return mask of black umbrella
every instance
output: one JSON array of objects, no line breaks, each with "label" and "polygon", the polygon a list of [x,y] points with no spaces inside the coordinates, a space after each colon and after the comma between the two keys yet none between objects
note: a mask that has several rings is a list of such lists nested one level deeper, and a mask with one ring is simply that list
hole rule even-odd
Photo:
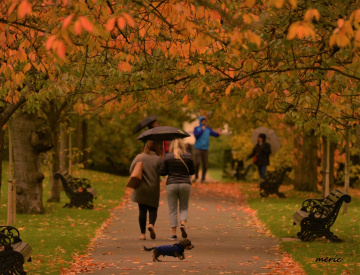
[{"label": "black umbrella", "polygon": [[133,134],[137,133],[138,132],[144,128],[148,126],[157,120],[157,116],[151,116],[141,121],[133,130]]},{"label": "black umbrella", "polygon": [[181,129],[176,128],[169,126],[160,126],[145,131],[138,136],[137,139],[145,141],[150,140],[163,141],[168,140],[172,140],[178,138],[183,138],[191,136],[188,133]]}]

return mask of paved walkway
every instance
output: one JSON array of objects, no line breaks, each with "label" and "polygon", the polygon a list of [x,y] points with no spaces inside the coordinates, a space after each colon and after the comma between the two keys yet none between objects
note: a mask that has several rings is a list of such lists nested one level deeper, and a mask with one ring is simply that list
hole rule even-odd
[{"label": "paved walkway", "polygon": [[282,258],[275,248],[278,243],[276,239],[259,232],[258,227],[254,226],[244,204],[201,192],[194,185],[192,190],[188,222],[188,237],[196,248],[190,251],[186,251],[186,259],[182,261],[172,257],[160,257],[164,262],[152,262],[151,252],[142,251],[143,244],[149,247],[174,243],[167,239],[170,235],[167,204],[164,186],[162,186],[161,199],[156,226],[157,239],[152,241],[147,233],[147,241],[139,241],[138,210],[136,204],[130,201],[120,208],[113,211],[114,219],[104,231],[102,236],[97,239],[91,256],[96,263],[105,263],[102,270],[94,270],[93,274],[185,274],[189,273],[208,274],[258,274],[270,272],[269,266]]}]

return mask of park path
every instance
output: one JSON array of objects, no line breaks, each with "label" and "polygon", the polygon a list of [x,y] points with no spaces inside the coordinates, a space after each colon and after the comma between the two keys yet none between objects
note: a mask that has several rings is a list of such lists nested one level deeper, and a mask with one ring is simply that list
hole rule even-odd
[{"label": "park path", "polygon": [[149,247],[170,244],[174,242],[167,239],[170,235],[167,204],[165,189],[162,182],[160,205],[156,227],[157,240],[151,240],[147,233],[147,241],[139,241],[138,211],[137,205],[127,199],[121,206],[113,211],[113,218],[97,237],[93,244],[93,248],[88,257],[78,261],[78,269],[87,270],[94,274],[186,274],[190,273],[207,274],[259,274],[274,273],[274,268],[279,270],[283,256],[277,249],[278,240],[265,234],[264,230],[259,229],[251,209],[249,209],[242,198],[234,199],[226,198],[210,192],[204,191],[203,185],[197,184],[193,185],[189,209],[188,228],[188,237],[196,248],[190,251],[186,251],[186,259],[182,261],[172,257],[161,258],[164,262],[152,262],[151,252],[142,251],[143,244]]}]

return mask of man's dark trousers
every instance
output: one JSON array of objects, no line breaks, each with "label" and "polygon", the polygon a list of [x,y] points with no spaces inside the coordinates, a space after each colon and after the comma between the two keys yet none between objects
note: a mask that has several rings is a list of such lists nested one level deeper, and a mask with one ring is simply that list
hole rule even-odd
[{"label": "man's dark trousers", "polygon": [[195,179],[198,179],[198,174],[200,166],[201,161],[202,163],[202,181],[206,180],[205,179],[206,174],[208,166],[208,160],[209,152],[208,150],[196,149],[195,150]]}]

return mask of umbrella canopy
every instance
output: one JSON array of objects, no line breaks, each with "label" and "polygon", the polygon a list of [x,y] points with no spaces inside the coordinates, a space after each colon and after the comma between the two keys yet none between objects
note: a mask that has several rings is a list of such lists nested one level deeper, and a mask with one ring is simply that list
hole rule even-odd
[{"label": "umbrella canopy", "polygon": [[163,141],[168,140],[172,140],[178,138],[183,138],[191,136],[188,133],[181,129],[176,128],[169,126],[160,126],[145,131],[138,136],[137,139],[145,141],[150,140]]},{"label": "umbrella canopy", "polygon": [[144,128],[148,126],[157,120],[157,116],[151,116],[141,121],[133,130],[133,134],[137,133],[138,132]]},{"label": "umbrella canopy", "polygon": [[252,143],[255,144],[259,141],[258,140],[259,134],[265,134],[266,136],[266,142],[270,144],[271,148],[271,152],[274,153],[278,152],[281,148],[281,141],[274,130],[266,128],[267,127],[260,127],[256,129],[255,129],[252,134]]}]

